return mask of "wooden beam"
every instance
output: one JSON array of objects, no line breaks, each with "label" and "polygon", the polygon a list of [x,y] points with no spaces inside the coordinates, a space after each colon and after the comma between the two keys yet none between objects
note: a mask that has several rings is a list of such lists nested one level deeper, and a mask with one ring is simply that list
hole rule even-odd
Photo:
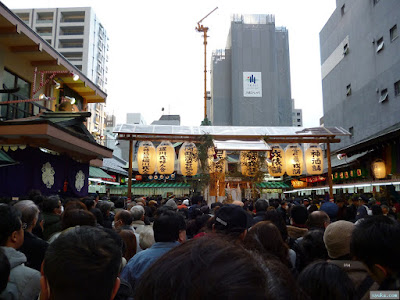
[{"label": "wooden beam", "polygon": [[17,28],[17,26],[3,26],[5,27],[0,27],[0,34],[9,34],[18,33]]},{"label": "wooden beam", "polygon": [[89,96],[96,95],[96,92],[95,91],[91,91],[89,92],[80,92],[79,95],[81,95],[83,97]]},{"label": "wooden beam", "polygon": [[36,44],[38,45],[31,45],[15,46],[11,46],[10,48],[11,52],[15,53],[28,52],[39,52],[41,51],[41,47],[40,44]]},{"label": "wooden beam", "polygon": [[332,175],[331,158],[330,144],[331,143],[327,142],[327,153],[328,171],[328,176],[329,194],[330,200],[332,200],[334,199],[333,194],[333,190]]},{"label": "wooden beam", "polygon": [[129,143],[129,169],[128,186],[128,192],[127,194],[128,200],[131,200],[132,195],[131,191],[132,185],[132,174],[133,156],[133,140],[130,140]]},{"label": "wooden beam", "polygon": [[[85,87],[85,85],[82,81],[82,83],[65,83],[64,81],[64,85],[66,85],[71,88],[76,88]],[[70,76],[57,76],[58,78],[67,77],[72,77]]]},{"label": "wooden beam", "polygon": [[31,61],[31,66],[48,66],[59,65],[59,64],[58,60],[41,60],[39,61]]}]

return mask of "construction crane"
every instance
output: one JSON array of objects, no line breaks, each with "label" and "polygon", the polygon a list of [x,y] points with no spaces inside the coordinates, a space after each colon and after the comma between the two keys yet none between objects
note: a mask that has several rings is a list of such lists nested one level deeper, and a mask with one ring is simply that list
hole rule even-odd
[{"label": "construction crane", "polygon": [[207,97],[206,78],[207,71],[206,64],[207,66],[206,60],[206,56],[207,36],[207,32],[209,28],[199,24],[212,13],[219,8],[217,7],[209,13],[199,21],[197,23],[197,27],[194,29],[199,32],[203,32],[204,42],[203,41],[204,47],[204,122],[208,121],[207,120]]}]

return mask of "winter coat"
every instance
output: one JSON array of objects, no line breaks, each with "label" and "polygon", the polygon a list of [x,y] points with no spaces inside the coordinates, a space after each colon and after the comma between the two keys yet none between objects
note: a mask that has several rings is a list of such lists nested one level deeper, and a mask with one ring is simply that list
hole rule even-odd
[{"label": "winter coat", "polygon": [[[25,300],[36,300],[39,294],[40,290],[40,280],[41,276],[40,272],[31,268],[25,266],[24,264],[27,260],[24,254],[10,247],[2,247],[3,250],[9,261],[11,269],[9,279],[9,281],[5,290],[0,296],[0,298],[4,295],[9,295],[11,291],[17,290],[18,294],[18,298],[15,298],[14,299]],[[14,298],[7,298],[5,299],[12,299]]]},{"label": "winter coat", "polygon": [[43,235],[45,240],[47,241],[54,233],[59,232],[60,232],[62,227],[61,222],[61,218],[59,215],[55,214],[47,213],[43,213],[44,225]]}]

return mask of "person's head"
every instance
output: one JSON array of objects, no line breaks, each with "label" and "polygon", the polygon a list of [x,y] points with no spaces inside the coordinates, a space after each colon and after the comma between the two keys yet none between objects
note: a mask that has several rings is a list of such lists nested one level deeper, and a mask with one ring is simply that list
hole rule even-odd
[{"label": "person's head", "polygon": [[255,203],[255,208],[256,212],[265,212],[267,210],[268,206],[268,202],[264,199],[258,199]]},{"label": "person's head", "polygon": [[123,256],[126,260],[127,261],[135,255],[137,250],[137,243],[135,233],[131,230],[125,230],[127,229],[123,230],[117,231],[120,236],[125,244]]},{"label": "person's head", "polygon": [[356,295],[354,285],[352,281],[345,272],[338,265],[323,261],[318,261],[311,264],[304,269],[298,276],[298,283],[301,288],[312,300],[316,299],[337,300],[335,299],[351,300],[356,299]]},{"label": "person's head", "polygon": [[114,218],[114,227],[117,229],[123,226],[129,226],[131,225],[133,220],[132,215],[132,213],[126,210],[120,210],[122,211],[118,211]]},{"label": "person's head", "polygon": [[9,261],[2,248],[0,248],[0,295],[2,292],[6,287],[8,283],[9,279],[10,271],[11,269]]},{"label": "person's head", "polygon": [[184,219],[181,215],[176,212],[169,210],[167,210],[156,218],[155,219],[153,225],[154,234],[154,238],[156,242],[176,242],[174,241],[185,242],[186,240],[186,224]]},{"label": "person's head", "polygon": [[18,201],[14,206],[16,209],[20,211],[21,215],[21,219],[22,225],[24,230],[30,230],[34,227],[35,227],[37,220],[38,222],[39,214],[39,210],[37,206],[33,201],[29,200],[21,200],[23,201]]},{"label": "person's head", "polygon": [[0,246],[10,247],[16,249],[21,247],[24,241],[24,234],[20,217],[21,215],[19,211],[15,208],[5,204],[0,204]]},{"label": "person's head", "polygon": [[288,246],[284,242],[278,229],[272,222],[268,221],[261,221],[256,224],[250,228],[244,240],[244,247],[250,250],[256,251],[262,255],[269,257],[271,254],[277,258],[286,265],[288,265]]},{"label": "person's head", "polygon": [[153,228],[150,226],[146,226],[140,231],[139,236],[139,245],[142,250],[149,248],[155,243],[154,234]]},{"label": "person's head", "polygon": [[60,214],[62,213],[62,204],[60,199],[58,196],[54,195],[55,196],[50,196],[44,199],[42,208],[44,213],[61,215]]},{"label": "person's head", "polygon": [[130,210],[131,213],[134,221],[143,220],[144,218],[145,211],[143,206],[139,205],[134,205]]},{"label": "person's head", "polygon": [[299,205],[296,205],[292,207],[290,212],[291,222],[294,225],[305,225],[307,220],[308,216],[307,208],[303,206]]},{"label": "person's head", "polygon": [[265,220],[270,221],[277,227],[281,234],[283,241],[285,241],[285,243],[288,239],[288,233],[286,223],[281,213],[274,209],[275,210],[268,210],[265,214]]},{"label": "person's head", "polygon": [[240,207],[243,207],[244,205],[243,201],[235,200],[231,203],[234,205],[236,205]]},{"label": "person's head", "polygon": [[327,213],[323,211],[315,211],[310,214],[309,215],[306,224],[308,228],[316,228],[325,229],[330,223],[330,219]]},{"label": "person's head", "polygon": [[62,230],[79,225],[96,226],[96,218],[92,213],[85,209],[69,209],[64,212],[64,213],[62,217],[61,226]]},{"label": "person's head", "polygon": [[121,248],[109,233],[99,228],[86,226],[78,226],[61,234],[54,242],[50,244],[46,252],[43,264],[43,270],[41,282],[41,294],[44,298],[40,299],[101,299],[108,300],[113,299],[119,287],[119,278],[117,277],[120,270],[122,257]]},{"label": "person's head", "polygon": [[269,299],[273,293],[279,291],[281,287],[272,285],[277,284],[262,260],[255,254],[251,255],[244,249],[235,245],[221,237],[213,237],[205,236],[198,239],[194,239],[171,250],[144,272],[135,290],[135,299],[162,299],[166,298],[177,299]]},{"label": "person's head", "polygon": [[120,198],[116,199],[114,203],[116,209],[117,208],[123,209],[125,205],[125,202],[123,198]]},{"label": "person's head", "polygon": [[383,204],[384,205],[381,205],[382,214],[387,215],[389,212],[389,207],[387,205]]},{"label": "person's head", "polygon": [[95,208],[95,203],[94,199],[90,198],[92,197],[88,197],[86,198],[82,201],[85,205],[88,210],[91,210],[94,206]]},{"label": "person's head", "polygon": [[243,240],[249,227],[247,214],[242,207],[232,204],[227,204],[222,207],[216,211],[215,217],[214,230],[218,233],[224,234],[229,236],[235,239]]},{"label": "person's head", "polygon": [[345,256],[349,256],[350,252],[350,244],[352,233],[354,229],[354,225],[352,222],[341,220],[339,220],[328,225],[324,233],[323,239],[330,258],[333,259],[338,259]]},{"label": "person's head", "polygon": [[165,204],[165,206],[169,206],[170,207],[174,210],[176,211],[177,209],[177,205],[175,201],[176,200],[172,198],[168,200]]},{"label": "person's head", "polygon": [[400,250],[400,226],[399,222],[385,216],[379,215],[365,218],[358,224],[355,227],[352,235],[350,247],[352,255],[357,259],[365,263],[377,282],[381,282],[386,276],[400,272],[400,260],[396,259]]},{"label": "person's head", "polygon": [[319,259],[325,260],[329,257],[323,240],[324,232],[322,229],[313,229],[315,230],[310,230],[305,234],[300,242],[300,246],[304,254],[304,260],[306,265],[310,263]]},{"label": "person's head", "polygon": [[102,202],[97,205],[97,206],[100,210],[104,218],[105,217],[109,216],[112,206],[112,203],[107,201],[102,201]]},{"label": "person's head", "polygon": [[69,201],[65,203],[64,207],[64,211],[71,209],[80,209],[87,210],[87,208],[85,204],[81,201],[77,199],[70,199]]},{"label": "person's head", "polygon": [[383,211],[384,211],[382,207],[383,206],[380,206],[376,204],[375,204],[371,206],[372,215],[380,215],[384,214]]}]

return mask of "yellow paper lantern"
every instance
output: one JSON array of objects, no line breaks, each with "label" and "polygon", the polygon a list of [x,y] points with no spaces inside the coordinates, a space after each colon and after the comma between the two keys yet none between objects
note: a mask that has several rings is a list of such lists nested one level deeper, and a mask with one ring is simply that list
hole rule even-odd
[{"label": "yellow paper lantern", "polygon": [[162,141],[157,148],[156,162],[157,172],[160,174],[166,175],[171,174],[174,172],[175,159],[175,150],[171,142],[167,141]]},{"label": "yellow paper lantern", "polygon": [[197,148],[195,144],[190,142],[185,142],[181,147],[179,152],[179,156],[180,170],[183,176],[193,176],[197,174],[198,166],[198,152]]},{"label": "yellow paper lantern", "polygon": [[308,175],[319,175],[323,173],[323,152],[320,146],[316,144],[311,144],[309,148],[305,151],[305,156],[306,168]]},{"label": "yellow paper lantern", "polygon": [[226,157],[226,151],[224,150],[217,150],[217,151],[212,147],[208,149],[208,170],[210,174],[212,173],[216,173],[225,174],[227,166]]},{"label": "yellow paper lantern", "polygon": [[156,162],[156,150],[152,142],[148,141],[144,141],[139,144],[139,146],[137,154],[138,172],[141,174],[148,174],[146,175],[152,174],[155,172]]},{"label": "yellow paper lantern", "polygon": [[258,170],[258,152],[254,151],[241,151],[240,154],[241,171],[244,176],[253,177],[255,176]]},{"label": "yellow paper lantern", "polygon": [[372,164],[372,170],[375,178],[378,179],[382,179],[386,177],[386,167],[385,162],[381,159],[376,159]]},{"label": "yellow paper lantern", "polygon": [[297,144],[291,144],[293,145],[288,145],[285,150],[286,172],[288,176],[299,176],[302,174],[303,170],[303,152],[301,147]]},{"label": "yellow paper lantern", "polygon": [[283,149],[282,149],[280,145],[272,145],[271,148],[270,161],[267,162],[268,167],[268,171],[271,176],[283,176],[286,170],[285,153]]}]

